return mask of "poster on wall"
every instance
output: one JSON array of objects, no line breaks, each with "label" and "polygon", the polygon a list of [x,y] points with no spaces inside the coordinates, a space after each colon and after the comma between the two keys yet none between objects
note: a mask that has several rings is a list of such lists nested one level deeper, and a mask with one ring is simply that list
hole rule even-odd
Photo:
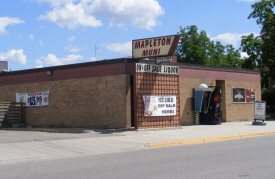
[{"label": "poster on wall", "polygon": [[145,95],[143,96],[144,106],[144,116],[172,116],[176,115],[176,96],[153,96]]},{"label": "poster on wall", "polygon": [[245,101],[245,89],[237,88],[233,88],[233,103],[245,103],[246,99]]},{"label": "poster on wall", "polygon": [[26,103],[26,106],[29,107],[39,107],[48,106],[49,104],[49,91],[45,91],[43,92],[27,93],[16,93],[16,102],[22,102]]},{"label": "poster on wall", "polygon": [[251,102],[251,98],[250,89],[247,89],[246,92],[246,103],[250,103]]},{"label": "poster on wall", "polygon": [[250,90],[250,102],[253,102],[254,104],[255,100],[255,90],[256,89],[252,88]]}]

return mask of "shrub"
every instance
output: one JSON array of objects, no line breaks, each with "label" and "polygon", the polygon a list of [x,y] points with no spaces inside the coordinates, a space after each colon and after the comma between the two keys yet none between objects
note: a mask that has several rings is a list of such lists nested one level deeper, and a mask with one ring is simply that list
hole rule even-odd
[{"label": "shrub", "polygon": [[263,92],[262,96],[262,100],[265,101],[266,101],[266,105],[269,106],[275,106],[275,93],[271,92]]}]

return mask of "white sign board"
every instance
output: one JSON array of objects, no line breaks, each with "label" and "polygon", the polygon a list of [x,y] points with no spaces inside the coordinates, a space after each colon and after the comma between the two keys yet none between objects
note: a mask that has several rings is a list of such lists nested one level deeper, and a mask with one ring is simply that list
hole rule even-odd
[{"label": "white sign board", "polygon": [[172,63],[172,61],[173,57],[171,56],[167,56],[169,57],[158,57],[156,58],[156,62],[157,64],[166,63]]},{"label": "white sign board", "polygon": [[136,72],[154,73],[163,74],[179,74],[179,67],[177,66],[169,66],[150,64],[143,64],[137,63],[136,66]]},{"label": "white sign board", "polygon": [[16,102],[22,102],[26,103],[26,106],[29,107],[35,107],[48,106],[49,104],[49,91],[45,91],[43,92],[27,93],[16,93]]},{"label": "white sign board", "polygon": [[266,110],[266,103],[264,102],[255,102],[254,115],[254,120],[265,120]]},{"label": "white sign board", "polygon": [[148,96],[144,95],[143,97],[144,105],[144,116],[172,116],[176,115],[176,96]]}]

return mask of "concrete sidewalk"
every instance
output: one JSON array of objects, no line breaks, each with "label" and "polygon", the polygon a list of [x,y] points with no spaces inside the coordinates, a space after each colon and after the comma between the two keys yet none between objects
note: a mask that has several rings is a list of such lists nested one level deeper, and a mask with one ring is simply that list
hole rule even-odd
[{"label": "concrete sidewalk", "polygon": [[[252,121],[246,122],[238,122],[222,123],[222,125],[203,125],[183,126],[179,128],[174,128],[158,130],[153,129],[136,131],[136,130],[97,129],[83,129],[79,128],[71,129],[46,128],[6,129],[0,131],[0,141],[6,136],[13,134],[17,139],[12,142],[8,142],[0,143],[0,165],[3,164],[17,162],[22,162],[34,160],[45,160],[62,158],[67,157],[104,154],[150,148],[151,147],[157,147],[173,145],[178,145],[199,142],[204,142],[254,136],[263,135],[271,135],[275,134],[275,120],[266,121],[267,125],[263,126],[259,125],[252,125]],[[4,139],[8,141],[12,140],[12,137]],[[10,131],[12,130],[22,130],[20,131]]]}]

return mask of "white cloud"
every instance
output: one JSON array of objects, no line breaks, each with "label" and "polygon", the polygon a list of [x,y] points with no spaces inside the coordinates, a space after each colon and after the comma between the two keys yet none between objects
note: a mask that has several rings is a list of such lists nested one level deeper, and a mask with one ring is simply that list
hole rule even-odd
[{"label": "white cloud", "polygon": [[89,60],[93,61],[97,61],[98,57],[93,57],[89,58]]},{"label": "white cloud", "polygon": [[109,50],[116,52],[121,53],[122,56],[131,56],[132,54],[132,42],[128,42],[124,43],[119,43],[109,44],[111,45],[107,44],[102,45]]},{"label": "white cloud", "polygon": [[63,27],[67,27],[69,29],[74,29],[78,26],[97,27],[102,26],[102,24],[100,20],[96,20],[95,17],[91,16],[92,15],[87,15],[84,8],[83,8],[82,4],[74,5],[73,3],[69,3],[62,7],[56,7],[51,11],[47,12],[46,15],[41,15],[43,16],[38,17],[38,20],[47,20],[54,23],[63,28]]},{"label": "white cloud", "polygon": [[79,55],[69,55],[69,56],[62,58],[60,58],[61,62],[65,64],[70,64],[76,61],[76,60],[83,59],[83,56]]},{"label": "white cloud", "polygon": [[25,22],[17,18],[7,17],[0,17],[0,35],[8,33],[7,32],[5,28],[7,27],[5,26],[12,25],[23,23]]},{"label": "white cloud", "polygon": [[72,42],[72,41],[76,39],[76,38],[77,37],[73,36],[69,38],[68,41]]},{"label": "white cloud", "polygon": [[235,0],[238,2],[242,1],[249,2],[255,2],[257,0]]},{"label": "white cloud", "polygon": [[77,52],[85,50],[87,48],[78,48],[77,46],[73,46],[69,44],[70,45],[68,45],[63,49],[68,50],[73,53],[77,53]]},{"label": "white cloud", "polygon": [[37,59],[36,60],[36,64],[42,64],[43,62],[41,60]]},{"label": "white cloud", "polygon": [[[224,33],[226,34],[221,34],[216,37],[209,37],[212,39],[210,40],[219,41],[224,45],[232,44],[235,47],[237,47],[239,41],[241,41],[241,37],[244,36],[246,36],[252,33],[245,33],[241,34],[233,33]],[[257,36],[260,34],[254,33],[255,36]]]},{"label": "white cloud", "polygon": [[47,65],[55,66],[59,65],[63,65],[63,64],[60,59],[59,59],[53,54],[48,54],[48,56],[44,58],[44,63]]},{"label": "white cloud", "polygon": [[51,22],[56,24],[61,27],[66,27],[70,29],[73,29],[79,26],[90,27],[97,27],[102,26],[102,22],[96,19],[97,17],[102,18],[110,19],[109,26],[115,26],[122,27],[129,23],[130,23],[132,27],[150,30],[155,26],[161,24],[156,20],[159,16],[164,14],[164,10],[159,4],[157,0],[121,0],[117,1],[111,0],[78,0],[80,1],[72,0],[32,0],[37,2],[44,3],[42,2],[50,3],[53,8],[51,11],[46,12],[46,14],[38,17],[38,20],[47,20]]},{"label": "white cloud", "polygon": [[31,1],[35,1],[39,3],[49,3],[53,6],[59,6],[63,4],[70,3],[74,2],[76,0],[29,0]]},{"label": "white cloud", "polygon": [[26,57],[24,54],[22,49],[18,50],[15,50],[13,49],[5,53],[0,53],[0,60],[3,61],[7,61],[12,64],[21,65],[26,65],[27,62]]},{"label": "white cloud", "polygon": [[37,68],[43,68],[43,65],[39,65],[37,66],[35,67]]},{"label": "white cloud", "polygon": [[156,0],[121,0],[117,1],[109,0],[94,0],[92,4],[87,8],[89,13],[98,17],[109,18],[110,20],[109,26],[116,26],[123,27],[126,23],[130,22],[133,27],[150,30],[158,24],[157,17],[164,14],[164,10],[162,8]]},{"label": "white cloud", "polygon": [[44,45],[43,42],[44,41],[39,41],[39,43],[42,47]]},{"label": "white cloud", "polygon": [[32,33],[29,37],[31,40],[34,40],[34,37]]},{"label": "white cloud", "polygon": [[[68,50],[73,53],[78,53],[76,52],[82,51],[88,48],[80,48],[76,46],[74,46],[69,43],[68,45],[63,48],[66,50]],[[67,41],[71,42],[75,40],[76,38],[77,37],[73,36],[67,39],[69,40]]]},{"label": "white cloud", "polygon": [[66,57],[61,58],[57,58],[54,54],[48,54],[48,56],[46,57],[40,57],[40,61],[38,58],[36,61],[36,63],[40,65],[40,66],[44,64],[50,66],[55,66],[67,64],[71,64],[78,60],[83,59],[83,56],[79,55],[70,55]]},{"label": "white cloud", "polygon": [[249,57],[247,53],[245,52],[241,52],[241,58],[244,58],[242,59],[247,58]]}]

